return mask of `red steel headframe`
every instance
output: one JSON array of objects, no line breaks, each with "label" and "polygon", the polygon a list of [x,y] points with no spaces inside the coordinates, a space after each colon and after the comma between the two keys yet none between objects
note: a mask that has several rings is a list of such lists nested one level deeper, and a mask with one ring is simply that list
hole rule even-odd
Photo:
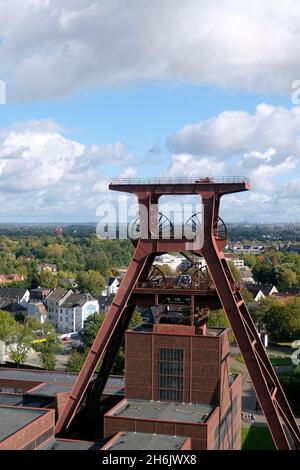
[{"label": "red steel headframe", "polygon": [[[227,241],[219,238],[217,228],[219,217],[220,199],[223,195],[248,190],[249,184],[246,178],[204,178],[196,180],[191,178],[179,178],[175,179],[131,180],[111,180],[109,189],[136,194],[140,207],[147,210],[140,210],[141,237],[137,241],[134,254],[126,273],[93,344],[56,426],[56,433],[62,435],[69,427],[85,395],[90,391],[86,406],[97,406],[124,335],[134,309],[132,294],[137,282],[146,278],[157,253],[178,252],[190,251],[195,255],[204,257],[221,303],[226,313],[247,368],[260,404],[265,416],[276,447],[281,450],[300,448],[300,431],[276,374],[269,360],[243,298],[235,283],[223,253]],[[203,243],[200,247],[183,238],[160,238],[154,225],[157,220],[157,202],[162,195],[180,195],[198,194],[202,197],[203,211]],[[102,358],[103,360],[97,380],[93,384],[91,380],[98,363]]]}]

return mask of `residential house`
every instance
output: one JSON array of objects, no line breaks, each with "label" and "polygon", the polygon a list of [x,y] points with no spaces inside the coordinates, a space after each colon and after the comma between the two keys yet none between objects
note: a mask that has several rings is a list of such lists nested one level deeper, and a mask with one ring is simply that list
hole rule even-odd
[{"label": "residential house", "polygon": [[52,291],[46,298],[44,302],[47,308],[49,321],[51,322],[55,329],[58,328],[58,319],[59,309],[61,305],[67,297],[74,293],[73,292],[73,291],[68,289],[58,288]]},{"label": "residential house", "polygon": [[267,297],[278,293],[278,292],[277,288],[273,285],[261,284],[245,284],[245,287],[252,293],[254,301],[257,302]]},{"label": "residential house", "polygon": [[38,320],[43,324],[47,320],[48,314],[45,304],[42,302],[32,302],[34,303],[29,303],[27,307],[27,316],[31,316],[37,319]]},{"label": "residential house", "polygon": [[239,269],[239,270],[241,274],[241,278],[242,282],[244,285],[249,284],[255,284],[251,268],[247,266],[245,266],[240,268]]},{"label": "residential house", "polygon": [[16,273],[18,274],[0,274],[0,284],[8,284],[13,282],[17,282],[24,281],[24,275],[20,274]]},{"label": "residential house", "polygon": [[44,263],[37,265],[37,271],[40,275],[43,272],[50,272],[53,274],[57,274],[57,268],[56,264]]},{"label": "residential house", "polygon": [[38,288],[30,290],[30,297],[29,302],[32,303],[39,303],[44,301],[51,292],[51,289],[47,288],[38,287]]},{"label": "residential house", "polygon": [[91,315],[99,312],[99,305],[98,300],[94,299],[89,293],[82,294],[78,294],[72,293],[64,299],[64,300],[59,306],[58,310],[56,330],[61,333],[75,332],[76,331],[78,332],[82,330],[84,325],[85,320]]},{"label": "residential house", "polygon": [[8,311],[14,315],[16,315],[20,313],[25,314],[29,300],[30,294],[27,288],[7,287],[0,287],[0,310]]},{"label": "residential house", "polygon": [[225,260],[226,258],[227,262],[229,262],[233,263],[238,269],[243,268],[245,266],[244,261],[245,260],[241,259],[231,256],[225,256]]},{"label": "residential house", "polygon": [[115,295],[117,292],[120,285],[120,281],[119,278],[114,277],[110,277],[108,280],[107,286],[106,287],[102,292],[102,296],[107,297],[108,297],[111,295]]}]

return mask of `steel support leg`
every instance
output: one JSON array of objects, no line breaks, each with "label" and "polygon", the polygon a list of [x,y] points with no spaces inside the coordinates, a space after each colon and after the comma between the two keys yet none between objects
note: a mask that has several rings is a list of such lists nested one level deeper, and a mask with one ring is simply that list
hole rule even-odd
[{"label": "steel support leg", "polygon": [[221,302],[226,313],[252,381],[256,394],[266,418],[272,436],[277,449],[284,450],[300,447],[300,431],[282,388],[259,337],[256,328],[239,291],[234,288],[234,280],[223,254],[219,250],[212,234],[212,222],[211,218],[214,212],[214,199],[204,200],[205,222],[205,241],[201,253],[205,258],[211,276],[213,280]]},{"label": "steel support leg", "polygon": [[104,358],[99,371],[97,378],[91,381],[86,396],[85,415],[87,422],[87,427],[91,435],[95,435],[97,433],[98,421],[100,422],[99,409],[100,400],[102,395],[116,358],[124,339],[125,332],[128,327],[135,309],[135,305],[130,305],[125,310],[119,321],[114,333],[111,338],[107,347]]},{"label": "steel support leg", "polygon": [[150,252],[150,247],[139,240],[134,255],[113,302],[108,311],[78,377],[73,387],[67,402],[56,425],[56,434],[63,434],[72,420],[84,396],[90,381],[99,361],[106,350],[110,340],[126,307],[133,289],[140,275],[143,270]]}]

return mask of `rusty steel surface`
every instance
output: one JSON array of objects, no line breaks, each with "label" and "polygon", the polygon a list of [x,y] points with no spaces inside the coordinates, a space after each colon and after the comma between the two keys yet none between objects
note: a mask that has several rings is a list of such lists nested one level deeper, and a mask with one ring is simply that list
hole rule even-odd
[{"label": "rusty steel surface", "polygon": [[[147,208],[147,216],[140,214],[139,226],[146,228],[142,237],[135,241],[135,251],[131,262],[110,308],[98,333],[56,426],[56,433],[61,435],[66,431],[88,390],[90,391],[88,403],[96,406],[104,387],[135,305],[134,301],[138,292],[140,297],[146,294],[146,290],[155,290],[155,296],[157,300],[165,288],[169,292],[173,289],[180,294],[180,289],[169,286],[158,285],[150,287],[147,283],[155,256],[170,251],[184,252],[188,251],[196,256],[204,256],[214,288],[226,313],[243,357],[277,449],[285,449],[300,448],[300,432],[290,407],[260,339],[239,289],[235,283],[223,253],[227,240],[227,234],[225,225],[219,216],[220,199],[223,195],[251,189],[247,178],[212,178],[206,177],[195,179],[186,178],[176,179],[146,179],[142,180],[124,179],[111,180],[108,187],[113,190],[135,193],[141,206]],[[201,197],[204,210],[203,246],[193,249],[193,244],[184,239],[171,239],[151,238],[154,211],[153,206],[158,203],[159,197],[168,194],[197,194]],[[94,385],[90,382],[98,362],[104,357],[98,381],[98,387],[92,392]],[[184,296],[188,295],[189,289],[185,289]],[[199,285],[198,294],[203,287]]]}]

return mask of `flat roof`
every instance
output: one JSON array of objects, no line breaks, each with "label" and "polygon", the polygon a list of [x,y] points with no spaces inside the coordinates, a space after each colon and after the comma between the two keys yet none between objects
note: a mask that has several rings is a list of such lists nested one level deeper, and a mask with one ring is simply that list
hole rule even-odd
[{"label": "flat roof", "polygon": [[19,395],[15,394],[4,393],[0,393],[0,405],[11,405],[16,406],[23,403],[23,397],[20,393]]},{"label": "flat roof", "polygon": [[[153,324],[146,323],[142,323],[144,324],[138,325],[131,330],[131,331],[135,332],[152,333],[153,331]],[[219,336],[227,329],[225,328],[207,328],[205,336],[200,335],[202,336],[200,337],[210,336],[208,337],[214,337]],[[172,324],[173,328],[174,327],[178,326],[176,324]],[[160,332],[159,334],[162,335],[166,333]],[[179,331],[178,335],[183,335]],[[184,325],[182,325],[178,324],[179,327]],[[198,336],[197,333],[196,336]]]},{"label": "flat roof", "polygon": [[69,392],[71,391],[71,387],[70,385],[60,384],[44,383],[42,384],[36,388],[27,392],[26,395],[28,395],[54,397],[59,393],[65,392]]},{"label": "flat roof", "polygon": [[127,417],[141,419],[147,419],[182,422],[197,423],[204,423],[214,408],[213,406],[204,404],[193,404],[168,402],[152,401],[132,399],[127,399],[122,401],[118,407],[114,409],[113,413],[108,412],[108,415],[112,416]]},{"label": "flat roof", "polygon": [[38,409],[28,409],[16,407],[0,407],[0,424],[1,422],[0,431],[0,441],[4,440],[18,431],[35,420],[40,417],[47,413],[47,411]]},{"label": "flat roof", "polygon": [[178,450],[181,448],[188,438],[187,437],[156,434],[133,432],[123,432],[116,440],[112,439],[113,442],[111,444],[106,450],[173,450]]},{"label": "flat roof", "polygon": [[[77,374],[72,374],[59,371],[51,371],[23,369],[17,369],[1,368],[0,366],[0,380],[11,380],[18,381],[16,380],[43,383],[51,383],[54,387],[51,391],[55,390],[55,383],[60,384],[70,384],[69,388],[64,391],[70,390],[72,386],[75,382],[78,376]],[[111,395],[117,395],[124,396],[124,377],[119,377],[109,376],[106,386],[104,390],[104,394]],[[63,391],[59,389],[60,385],[58,385],[57,391]],[[51,390],[51,388],[47,389]]]},{"label": "flat roof", "polygon": [[103,445],[103,443],[96,442],[82,441],[71,440],[57,439],[52,439],[52,440],[42,447],[38,449],[41,450],[100,450]]}]

